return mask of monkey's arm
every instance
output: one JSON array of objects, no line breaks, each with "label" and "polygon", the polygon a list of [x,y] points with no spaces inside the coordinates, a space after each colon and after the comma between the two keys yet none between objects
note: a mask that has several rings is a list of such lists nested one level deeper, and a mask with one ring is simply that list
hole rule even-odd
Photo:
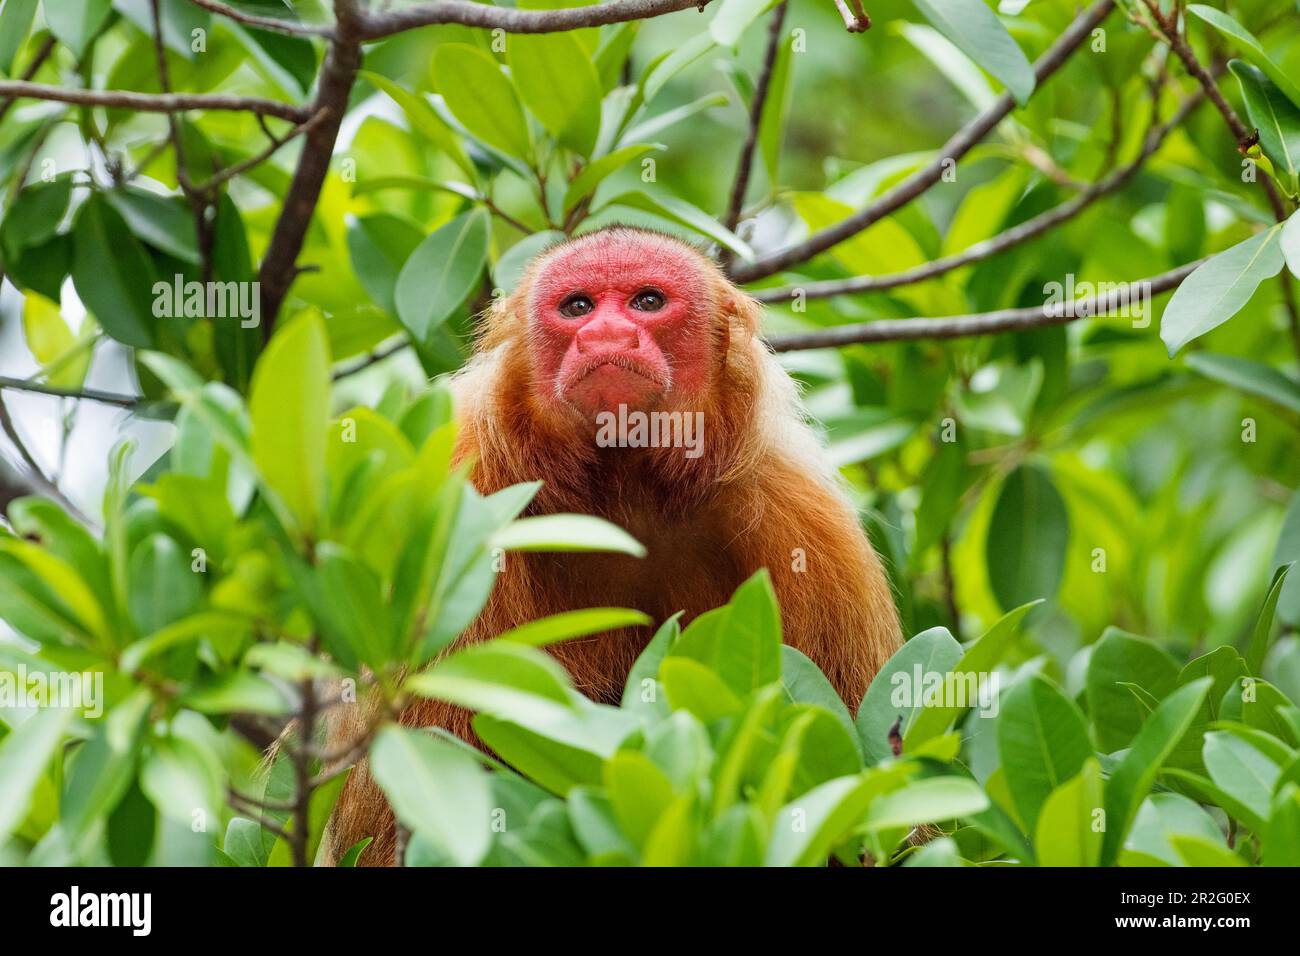
[{"label": "monkey's arm", "polygon": [[851,710],[855,710],[872,678],[901,643],[901,630],[890,584],[879,559],[866,538],[852,505],[836,487],[795,462],[773,458],[762,469],[748,526],[736,543],[746,552],[745,564],[768,567],[780,605],[785,641],[808,656],[825,672]]}]

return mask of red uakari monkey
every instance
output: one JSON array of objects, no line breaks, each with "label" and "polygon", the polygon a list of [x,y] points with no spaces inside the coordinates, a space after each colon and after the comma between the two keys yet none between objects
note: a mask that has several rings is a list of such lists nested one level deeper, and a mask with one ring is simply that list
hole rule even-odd
[{"label": "red uakari monkey", "polygon": [[[605,554],[511,554],[484,611],[460,642],[481,641],[536,618],[594,605],[642,609],[658,623],[681,609],[688,619],[727,602],[737,586],[760,568],[768,568],[780,604],[785,641],[811,658],[827,675],[851,710],[856,708],[870,680],[900,643],[899,621],[887,578],[798,404],[796,386],[758,336],[760,306],[726,279],[711,260],[674,237],[616,226],[566,241],[536,259],[516,291],[493,307],[475,358],[452,381],[461,427],[456,458],[473,462],[472,482],[484,495],[526,480],[544,482],[528,513],[578,512],[598,515],[626,529],[648,548],[645,559]],[[581,691],[597,701],[616,702],[650,629],[632,628],[547,648],[562,662]],[[392,812],[363,764],[355,769],[336,810],[331,845],[340,853],[368,835],[376,838],[361,862],[391,864],[395,845]],[[691,447],[611,447],[599,430],[622,405],[625,412],[668,412],[704,425]],[[424,699],[406,710],[402,721],[413,726],[441,726],[473,741],[466,710]]]}]

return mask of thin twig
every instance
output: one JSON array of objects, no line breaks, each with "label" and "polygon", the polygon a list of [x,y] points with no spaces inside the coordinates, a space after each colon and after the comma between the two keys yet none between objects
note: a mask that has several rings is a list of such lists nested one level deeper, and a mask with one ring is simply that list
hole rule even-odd
[{"label": "thin twig", "polygon": [[9,389],[36,393],[52,396],[94,401],[124,408],[132,408],[142,401],[139,397],[87,388],[77,389],[66,389],[39,382],[0,376],[0,389]]},{"label": "thin twig", "polygon": [[[57,44],[56,38],[51,35],[44,42],[20,77],[23,82],[31,80],[51,54]],[[0,119],[2,119],[15,101],[15,97],[9,95],[0,104]]]},{"label": "thin twig", "polygon": [[1206,260],[1202,259],[1150,278],[1123,284],[1126,288],[1056,304],[1007,309],[975,314],[932,318],[911,318],[844,325],[813,331],[768,337],[768,343],[774,351],[783,352],[844,346],[857,343],[957,338],[1033,329],[1066,324],[1080,318],[1105,316],[1129,303],[1129,289],[1142,286],[1153,296],[1175,288]]},{"label": "thin twig", "polygon": [[[783,38],[783,26],[787,10],[787,2],[782,2],[773,11],[769,25],[768,42],[763,62],[755,84],[750,106],[747,135],[739,157],[738,165],[727,211],[723,223],[733,233],[739,223],[750,178],[762,120],[774,70]],[[727,252],[725,261],[729,261],[731,253]]]},{"label": "thin twig", "polygon": [[259,271],[262,306],[264,340],[269,340],[280,308],[297,274],[297,262],[329,168],[340,128],[361,61],[362,20],[353,0],[335,0],[336,30],[320,72],[315,100],[307,112],[309,116],[325,110],[326,116],[309,132]]},{"label": "thin twig", "polygon": [[282,137],[271,136],[272,142],[261,152],[221,170],[202,183],[196,184],[195,189],[204,192],[211,192],[224,183],[266,161],[283,146],[298,136],[309,132],[329,115],[326,110],[319,110],[308,120],[296,126]]},{"label": "thin twig", "polygon": [[[1144,0],[1148,11],[1155,22],[1155,28],[1192,77],[1196,79],[1219,112],[1237,142],[1238,149],[1244,156],[1256,141],[1256,132],[1248,128],[1222,94],[1214,74],[1200,62],[1189,44],[1184,31],[1179,28],[1179,7],[1175,8],[1165,15],[1153,0]],[[1300,309],[1297,305],[1288,275],[1285,270],[1279,279],[1282,285],[1282,297],[1297,354],[1300,358]],[[1266,173],[1258,178],[1276,222],[1284,222],[1290,217],[1290,210],[1271,177]]]},{"label": "thin twig", "polygon": [[[752,282],[806,261],[862,231],[921,195],[942,179],[945,171],[992,131],[1017,105],[1011,93],[1003,93],[987,108],[961,129],[941,148],[933,160],[855,214],[831,226],[814,233],[802,242],[773,252],[749,262],[736,265],[731,271],[732,280],[741,283]],[[1076,18],[1034,65],[1034,73],[1039,86],[1059,69],[1114,8],[1114,0],[1099,0]]]},{"label": "thin twig", "polygon": [[[26,445],[17,429],[2,395],[0,395],[0,429],[7,437],[27,467],[28,473],[17,472],[18,477],[27,487],[12,490],[39,494],[53,499],[60,503],[76,520],[85,525],[91,526],[92,522],[64,493],[53,480],[48,477]],[[11,495],[6,492],[4,496],[7,500],[0,501],[0,514],[2,514],[16,495]]]},{"label": "thin twig", "polygon": [[753,293],[755,298],[764,302],[785,302],[796,298],[818,299],[847,294],[887,290],[921,282],[941,276],[961,267],[982,261],[1036,237],[1073,218],[1098,200],[1123,187],[1154,153],[1158,151],[1172,131],[1183,123],[1205,97],[1199,89],[1184,100],[1169,121],[1151,129],[1137,158],[1090,186],[1073,198],[990,238],[974,244],[959,252],[898,273],[814,282],[799,286],[762,290]]},{"label": "thin twig", "polygon": [[871,21],[869,16],[863,8],[860,0],[834,0],[837,9],[841,15],[847,31],[851,33],[863,33],[871,27]]},{"label": "thin twig", "polygon": [[306,857],[310,836],[310,804],[314,789],[311,768],[312,758],[310,754],[315,736],[317,704],[315,683],[313,677],[306,677],[301,682],[300,688],[301,702],[299,710],[299,722],[302,745],[292,757],[296,786],[294,805],[292,810],[294,823],[291,842],[294,866],[306,868],[310,862]]},{"label": "thin twig", "polygon": [[694,7],[703,10],[711,0],[615,0],[591,5],[551,9],[526,9],[494,6],[469,0],[436,0],[396,10],[361,13],[360,18],[362,39],[373,40],[420,27],[438,24],[455,24],[492,29],[498,28],[510,33],[550,33],[651,18]]},{"label": "thin twig", "polygon": [[351,376],[360,372],[409,347],[411,343],[409,339],[405,337],[390,344],[376,349],[352,364],[336,370],[333,374],[333,380],[337,381]]},{"label": "thin twig", "polygon": [[[204,282],[211,282],[214,276],[212,256],[214,236],[212,223],[208,220],[207,213],[213,201],[212,195],[195,187],[189,175],[180,123],[175,113],[168,113],[166,118],[175,160],[177,182],[191,208],[200,260],[200,272]],[[150,0],[153,25],[153,35],[155,54],[161,92],[165,95],[172,94],[169,66],[167,62],[159,0]]]},{"label": "thin twig", "polygon": [[265,817],[255,805],[249,805],[241,802],[241,796],[230,790],[227,794],[227,803],[238,813],[248,815],[261,827],[287,843],[292,843],[292,836],[285,828]]},{"label": "thin twig", "polygon": [[217,0],[189,0],[195,5],[248,26],[292,36],[310,37],[315,36],[333,38],[334,32],[330,26],[307,24],[246,13]]},{"label": "thin twig", "polygon": [[304,107],[263,98],[231,95],[178,93],[166,94],[150,94],[120,90],[98,90],[62,87],[19,80],[0,80],[0,97],[26,98],[62,102],[84,106],[118,108],[140,112],[161,113],[181,112],[189,110],[207,110],[249,112],[268,115],[295,122],[303,122],[312,112]]}]

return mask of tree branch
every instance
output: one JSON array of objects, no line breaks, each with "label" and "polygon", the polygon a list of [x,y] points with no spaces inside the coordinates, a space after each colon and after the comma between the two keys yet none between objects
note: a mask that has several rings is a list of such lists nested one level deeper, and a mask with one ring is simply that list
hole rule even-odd
[{"label": "tree branch", "polygon": [[957,316],[887,320],[839,326],[807,332],[773,336],[767,342],[775,352],[783,352],[842,346],[868,342],[885,342],[927,339],[945,339],[1019,331],[1067,324],[1079,318],[1105,316],[1127,304],[1130,298],[1129,289],[1144,286],[1152,296],[1175,288],[1206,260],[1202,259],[1150,278],[1122,284],[1128,288],[1051,305],[1044,305]]},{"label": "tree branch", "polygon": [[411,346],[411,340],[404,334],[400,339],[387,345],[380,346],[351,364],[335,370],[333,374],[333,380],[337,381],[349,377],[366,369]]},{"label": "tree branch", "polygon": [[[739,223],[749,182],[762,119],[775,65],[782,41],[784,22],[787,10],[787,3],[783,1],[773,10],[769,27],[768,43],[763,61],[755,86],[750,107],[747,136],[740,154],[737,171],[727,211],[723,222],[728,230],[734,232]],[[724,262],[730,262],[731,254],[727,253]]]},{"label": "tree branch", "polygon": [[26,473],[18,469],[13,469],[13,474],[5,476],[8,480],[0,481],[0,515],[6,514],[10,502],[29,493],[53,499],[63,506],[75,520],[89,527],[94,526],[91,521],[45,473],[22,439],[16,428],[6,404],[0,394],[0,429],[10,441],[27,469]]},{"label": "tree branch", "polygon": [[[950,163],[957,161],[995,128],[1017,105],[1011,93],[1005,93],[948,140],[932,161],[854,215],[812,235],[803,242],[738,265],[731,270],[731,278],[738,283],[748,283],[773,274],[805,261],[862,231],[919,196],[940,180]],[[1099,0],[1081,13],[1034,65],[1036,81],[1039,86],[1060,68],[1114,8],[1114,0]]]},{"label": "tree branch", "polygon": [[270,144],[261,152],[221,170],[202,183],[196,185],[194,189],[205,192],[210,192],[231,179],[266,161],[283,146],[298,136],[309,132],[329,115],[323,109],[281,137],[272,136]]},{"label": "tree branch", "polygon": [[127,408],[135,407],[140,401],[139,397],[85,388],[78,390],[60,388],[39,382],[5,376],[0,376],[0,389],[8,389],[31,392],[51,396],[95,401],[100,403]]},{"label": "tree branch", "polygon": [[1184,100],[1169,121],[1150,130],[1139,154],[1132,162],[1115,170],[1068,201],[1012,227],[993,237],[974,244],[959,252],[898,273],[815,282],[797,286],[756,291],[753,296],[761,302],[784,302],[797,298],[818,299],[847,294],[887,290],[921,282],[941,276],[961,267],[984,260],[1041,235],[1076,216],[1098,200],[1118,190],[1129,181],[1153,154],[1158,151],[1172,130],[1183,123],[1205,97],[1199,89]]},{"label": "tree branch", "polygon": [[[210,194],[196,188],[189,175],[180,124],[175,113],[168,113],[166,118],[175,160],[177,182],[190,206],[195,225],[197,245],[199,251],[201,276],[205,283],[213,280],[213,264],[212,260],[214,236],[212,223],[207,219],[207,212],[212,200]],[[170,95],[172,90],[165,46],[159,0],[150,0],[153,25],[153,36],[160,90],[165,95]]]},{"label": "tree branch", "polygon": [[[1145,0],[1147,8],[1165,42],[1182,63],[1192,77],[1196,79],[1222,116],[1232,135],[1236,138],[1239,151],[1244,155],[1254,142],[1255,134],[1243,122],[1223,96],[1214,75],[1201,64],[1188,42],[1184,31],[1179,28],[1179,8],[1175,7],[1169,14],[1163,14],[1158,5],[1149,0]],[[1283,270],[1280,280],[1282,288],[1282,297],[1297,354],[1300,358],[1300,309],[1297,305],[1287,271]],[[1266,172],[1258,180],[1266,195],[1269,206],[1277,222],[1285,222],[1290,214],[1283,198],[1270,176]]]},{"label": "tree branch", "polygon": [[272,116],[295,122],[304,122],[312,112],[300,106],[262,98],[212,94],[147,94],[130,91],[117,91],[67,88],[18,80],[0,80],[0,97],[26,98],[62,102],[84,106],[117,108],[152,113],[170,113],[196,110],[240,111]]},{"label": "tree branch", "polygon": [[316,98],[308,113],[314,115],[324,111],[325,116],[308,134],[278,220],[259,271],[264,340],[269,340],[280,308],[297,273],[297,261],[326,176],[329,170],[335,145],[361,61],[362,19],[352,0],[335,0],[336,30],[320,73]]},{"label": "tree branch", "polygon": [[[46,40],[42,46],[33,57],[31,61],[19,78],[23,81],[30,81],[51,54],[57,44],[57,40],[51,35]],[[0,120],[7,113],[15,100],[15,96],[7,96],[0,104]]]},{"label": "tree branch", "polygon": [[532,10],[492,6],[468,0],[436,0],[401,9],[375,13],[366,12],[359,15],[362,40],[374,40],[427,25],[452,24],[503,30],[520,34],[557,32],[651,18],[693,7],[703,10],[710,0],[618,0],[586,6]]},{"label": "tree branch", "polygon": [[846,30],[851,33],[863,33],[871,27],[871,20],[862,5],[861,0],[835,0],[835,4],[844,22]]},{"label": "tree branch", "polygon": [[195,5],[248,26],[288,35],[309,37],[316,36],[333,38],[334,30],[328,26],[307,24],[246,13],[218,0],[189,0]]}]

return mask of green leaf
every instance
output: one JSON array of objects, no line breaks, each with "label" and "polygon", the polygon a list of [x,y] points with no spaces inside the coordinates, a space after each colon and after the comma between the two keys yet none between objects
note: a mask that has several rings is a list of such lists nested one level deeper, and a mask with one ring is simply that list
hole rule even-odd
[{"label": "green leaf", "polygon": [[425,138],[439,150],[446,153],[472,183],[477,177],[473,164],[466,155],[459,139],[440,118],[424,97],[405,89],[399,84],[375,72],[362,70],[357,74],[394,100],[404,112],[412,130]]},{"label": "green leaf", "polygon": [[1056,597],[1063,577],[1070,534],[1069,519],[1063,499],[1046,471],[1036,465],[1021,465],[1007,477],[1000,491],[987,533],[986,554],[990,583],[1001,607],[1010,609],[1041,598],[1050,600]]},{"label": "green leaf", "polygon": [[871,803],[881,795],[906,783],[914,768],[906,763],[830,780],[782,807],[772,825],[764,861],[765,866],[818,866],[824,863],[832,848],[861,823]]},{"label": "green leaf", "polygon": [[666,149],[661,143],[635,143],[616,150],[587,164],[570,183],[564,196],[563,205],[566,214],[595,191],[601,182],[626,164],[648,152]]},{"label": "green leaf", "polygon": [[492,799],[487,774],[473,757],[424,733],[390,725],[379,732],[371,749],[371,768],[376,781],[389,799],[398,818],[412,830],[432,840],[460,866],[475,866],[483,859],[491,842]]},{"label": "green leaf", "polygon": [[1161,336],[1171,357],[1189,342],[1221,325],[1244,308],[1262,282],[1276,275],[1283,268],[1283,257],[1280,248],[1281,225],[1276,225],[1216,255],[1195,270],[1175,291],[1161,319]]},{"label": "green leaf", "polygon": [[1300,383],[1270,366],[1244,358],[1201,352],[1188,354],[1186,361],[1188,366],[1206,377],[1235,388],[1247,394],[1267,399],[1284,408],[1300,413]]},{"label": "green leaf", "polygon": [[434,83],[451,113],[471,134],[506,154],[525,160],[531,158],[533,145],[527,122],[513,86],[491,55],[473,46],[459,43],[445,43],[437,46],[434,52],[431,67]]},{"label": "green leaf", "polygon": [[558,230],[544,230],[528,236],[511,246],[497,261],[492,269],[492,275],[495,286],[507,295],[514,292],[534,258],[550,247],[567,239],[564,233]]},{"label": "green leaf", "polygon": [[112,640],[104,608],[94,592],[76,569],[60,557],[30,542],[9,536],[0,536],[0,554],[8,554],[21,561],[40,582],[51,596],[55,596],[52,610],[73,622],[88,635],[105,645]]},{"label": "green leaf", "polygon": [[492,641],[458,650],[424,673],[410,678],[406,683],[406,689],[421,696],[447,701],[469,709],[531,726],[558,717],[562,718],[572,709],[570,683],[564,669],[549,656],[532,648],[501,641]]},{"label": "green leaf", "polygon": [[106,333],[123,344],[143,348],[153,348],[156,325],[153,308],[156,273],[153,263],[121,217],[101,194],[93,194],[81,207],[73,231],[73,262],[71,274],[78,295]]},{"label": "green leaf", "polygon": [[[1010,611],[1001,618],[980,638],[967,649],[953,671],[955,685],[970,688],[973,680],[985,680],[1002,660],[1019,631],[1022,620],[1041,601],[1034,601]],[[904,752],[911,752],[916,746],[943,733],[971,707],[990,705],[992,701],[982,701],[968,694],[966,704],[927,707],[915,718],[908,729],[904,744]]]},{"label": "green leaf", "polygon": [[34,17],[39,0],[5,0],[0,7],[0,74],[9,74],[13,64],[14,58],[26,39]]},{"label": "green leaf", "polygon": [[252,424],[252,455],[279,518],[286,528],[310,536],[317,528],[322,512],[326,487],[325,460],[328,409],[331,386],[331,362],[327,335],[320,314],[310,311],[278,329],[255,368],[249,405]]},{"label": "green leaf", "polygon": [[361,856],[373,841],[374,837],[368,837],[353,845],[339,860],[336,867],[345,868],[355,868]]},{"label": "green leaf", "polygon": [[625,710],[653,713],[666,713],[666,702],[660,699],[657,677],[661,664],[670,648],[680,636],[679,620],[681,611],[664,622],[638,656],[629,672],[620,701],[620,707]]},{"label": "green leaf", "polygon": [[1146,796],[1163,764],[1193,721],[1212,682],[1210,677],[1197,680],[1171,693],[1147,719],[1106,786],[1106,814],[1107,828],[1103,840],[1102,865],[1112,865],[1117,859],[1127,833],[1142,801]]},{"label": "green leaf", "polygon": [[152,534],[139,543],[132,552],[129,576],[134,583],[130,596],[130,613],[140,633],[151,634],[195,611],[202,600],[203,586],[199,574],[192,570],[189,554],[181,550],[173,539],[161,534]]},{"label": "green leaf", "polygon": [[623,832],[637,850],[643,850],[656,824],[675,799],[671,781],[647,756],[635,751],[619,751],[604,766],[604,783],[615,815]]},{"label": "green leaf", "polygon": [[1263,836],[1263,866],[1300,867],[1300,787],[1289,783],[1278,792],[1273,801],[1266,830]]},{"label": "green leaf", "polygon": [[1278,173],[1284,177],[1284,185],[1288,192],[1295,193],[1300,184],[1300,107],[1290,101],[1274,83],[1258,68],[1234,59],[1228,65],[1238,79],[1251,123],[1259,132],[1261,146]]},{"label": "green leaf", "polygon": [[1222,844],[1223,839],[1218,825],[1205,809],[1181,793],[1152,793],[1142,804],[1125,843],[1120,862],[1123,866],[1127,857],[1135,853],[1171,865],[1181,865],[1182,859],[1173,842],[1176,836],[1189,836]]},{"label": "green leaf", "polygon": [[650,618],[642,612],[620,608],[590,608],[553,615],[539,619],[501,633],[496,640],[539,647],[571,639],[628,627],[648,626],[652,623]]},{"label": "green leaf", "polygon": [[591,156],[599,132],[601,88],[600,78],[585,47],[572,33],[508,34],[506,42],[506,53],[515,89],[520,99],[558,141],[583,156]]},{"label": "green leaf", "polygon": [[1120,685],[1125,682],[1136,684],[1157,699],[1163,699],[1178,683],[1179,669],[1171,656],[1158,644],[1114,628],[1108,628],[1094,647],[1086,675],[1086,695],[1099,746],[1103,751],[1112,751],[1128,745],[1143,723],[1144,715],[1130,692]]},{"label": "green leaf", "polygon": [[95,728],[90,738],[79,747],[72,758],[65,788],[60,804],[60,825],[71,834],[78,836],[109,813],[127,791],[134,774],[141,732],[153,696],[142,688],[112,710]]},{"label": "green leaf", "polygon": [[914,636],[895,652],[872,681],[858,711],[856,724],[868,764],[877,763],[890,756],[889,732],[895,721],[901,718],[901,731],[905,738],[912,724],[923,710],[923,688],[915,686],[915,675],[946,675],[962,658],[961,646],[944,627],[936,627]]},{"label": "green leaf", "polygon": [[354,270],[358,279],[373,301],[391,315],[397,315],[395,292],[398,279],[402,267],[425,238],[422,231],[410,221],[388,213],[379,213],[351,220],[348,225],[347,243]]},{"label": "green leaf", "polygon": [[194,214],[184,200],[178,197],[166,197],[140,189],[123,186],[104,192],[105,198],[120,215],[133,234],[143,242],[161,251],[193,264],[201,262]]},{"label": "green leaf", "polygon": [[1003,770],[1017,810],[1029,833],[1035,832],[1043,805],[1051,793],[1077,775],[1093,753],[1084,717],[1073,702],[1044,677],[1035,674],[1017,683],[1005,697],[996,726],[998,746]]},{"label": "green leaf", "polygon": [[0,228],[0,245],[7,258],[14,258],[20,250],[40,246],[55,236],[66,214],[72,194],[73,181],[71,176],[61,176],[50,182],[36,182],[21,189],[8,207]]},{"label": "green leaf", "polygon": [[707,214],[692,204],[662,191],[655,195],[642,191],[629,191],[612,198],[600,208],[622,206],[647,212],[683,226],[708,238],[745,259],[753,258],[754,252],[746,243]]},{"label": "green leaf", "polygon": [[73,52],[75,58],[79,60],[108,17],[111,11],[111,0],[55,0],[43,4],[45,19],[52,33]]},{"label": "green leaf", "polygon": [[378,576],[346,546],[326,541],[316,548],[316,587],[310,593],[309,600],[325,645],[339,662],[347,666],[358,660],[377,669],[392,662],[398,651],[393,625]]},{"label": "green leaf", "polygon": [[850,735],[856,747],[861,748],[861,744],[852,715],[830,681],[814,662],[795,648],[784,644],[780,647],[781,663],[781,682],[792,702],[812,704],[829,711]]},{"label": "green leaf", "polygon": [[949,776],[937,776],[916,781],[877,798],[872,802],[864,823],[868,829],[877,830],[898,827],[911,827],[970,816],[981,812],[989,807],[989,799],[975,781],[963,777]]},{"label": "green leaf", "polygon": [[56,752],[76,711],[66,708],[45,708],[38,710],[0,740],[0,845],[4,844],[26,815],[38,783]]},{"label": "green leaf", "polygon": [[492,545],[505,550],[552,552],[615,552],[643,558],[646,553],[645,547],[615,525],[594,516],[570,514],[553,514],[519,519],[512,522],[493,536]]},{"label": "green leaf", "polygon": [[473,729],[491,750],[534,782],[556,794],[565,795],[573,786],[601,784],[603,764],[641,724],[635,717],[612,708],[588,704],[579,711],[534,722],[529,727],[481,713],[473,719]]},{"label": "green leaf", "polygon": [[738,695],[743,696],[780,678],[781,623],[779,610],[768,572],[764,569],[756,573],[739,587],[728,604],[698,617],[685,630],[671,651],[671,656],[691,658],[709,667]]},{"label": "green leaf", "polygon": [[734,48],[745,30],[769,9],[776,5],[777,0],[722,0],[709,24],[709,33],[718,45]]},{"label": "green leaf", "polygon": [[44,369],[46,381],[55,386],[76,389],[82,385],[89,367],[93,349],[95,332],[93,322],[84,322],[79,336],[75,338],[62,316],[59,304],[48,299],[33,290],[26,290],[23,305],[23,325],[26,342],[34,357]]},{"label": "green leaf", "polygon": [[1246,659],[1249,672],[1254,675],[1262,674],[1264,661],[1269,648],[1274,617],[1290,571],[1295,567],[1293,562],[1276,569],[1262,609],[1255,625],[1247,650]]},{"label": "green leaf", "polygon": [[477,208],[453,219],[425,238],[405,262],[397,279],[394,296],[398,317],[417,344],[428,344],[435,333],[475,289],[487,262],[489,217],[485,209]]},{"label": "green leaf", "polygon": [[1257,38],[1229,15],[1217,9],[1201,4],[1189,4],[1187,10],[1213,27],[1227,38],[1236,42],[1247,59],[1266,74],[1285,94],[1293,104],[1300,106],[1300,87],[1267,54]]},{"label": "green leaf", "polygon": [[[1300,562],[1300,491],[1292,497],[1288,506],[1272,561],[1272,567],[1276,569],[1293,562]],[[1277,616],[1290,625],[1300,625],[1300,573],[1288,575],[1288,581],[1284,584],[1277,606]]]},{"label": "green leaf", "polygon": [[767,174],[769,186],[774,190],[779,183],[779,167],[787,114],[790,107],[793,45],[788,38],[779,47],[770,77],[767,98],[760,121],[758,133],[758,146]]},{"label": "green leaf", "polygon": [[1034,71],[1024,54],[993,11],[981,0],[912,0],[918,9],[940,33],[973,59],[977,64],[1003,82],[1022,106],[1027,103],[1036,85]]},{"label": "green leaf", "polygon": [[1205,735],[1203,754],[1205,765],[1210,777],[1219,788],[1263,819],[1269,815],[1272,792],[1280,774],[1278,765],[1243,739],[1229,732],[1215,731]]},{"label": "green leaf", "polygon": [[1103,809],[1103,789],[1099,765],[1095,758],[1089,757],[1075,777],[1055,788],[1042,805],[1036,828],[1035,845],[1039,864],[1045,866],[1084,867],[1097,866],[1102,846],[1102,830],[1098,826],[1099,811]]},{"label": "green leaf", "polygon": [[1300,277],[1300,210],[1291,215],[1284,225],[1280,242],[1285,261],[1293,275]]},{"label": "green leaf", "polygon": [[687,710],[706,724],[737,713],[742,708],[742,701],[722,679],[711,669],[693,659],[682,657],[669,657],[664,659],[659,669],[659,678],[671,708],[675,710]]},{"label": "green leaf", "polygon": [[188,826],[196,819],[210,819],[216,814],[221,798],[221,768],[213,754],[204,752],[191,740],[175,735],[154,740],[150,751],[142,762],[140,773],[140,787],[158,812]]}]

